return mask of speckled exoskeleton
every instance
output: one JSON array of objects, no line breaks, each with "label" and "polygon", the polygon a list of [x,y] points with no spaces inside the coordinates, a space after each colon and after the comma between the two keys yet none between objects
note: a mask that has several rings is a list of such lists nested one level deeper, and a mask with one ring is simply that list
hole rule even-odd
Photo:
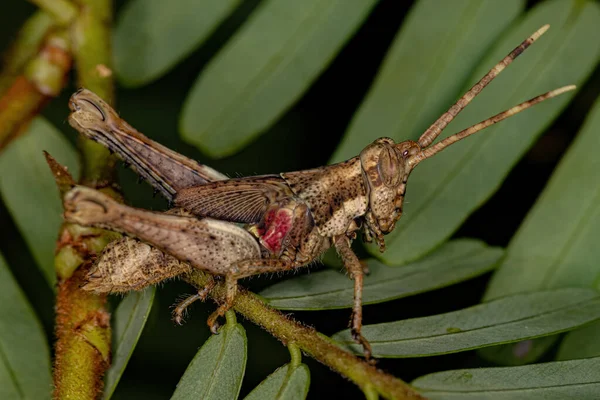
[{"label": "speckled exoskeleton", "polygon": [[[408,176],[419,163],[458,141],[540,102],[573,89],[569,86],[543,94],[433,144],[443,130],[472,99],[521,53],[545,32],[548,26],[544,26],[523,42],[491,70],[415,141],[396,143],[390,138],[381,138],[370,144],[357,156],[341,163],[308,170],[270,175],[228,179],[213,169],[199,164],[148,139],[126,123],[103,101],[85,89],[73,94],[70,103],[72,113],[69,119],[71,125],[86,136],[103,144],[120,156],[176,206],[198,217],[244,224],[245,230],[260,247],[260,252],[234,262],[220,270],[210,269],[193,254],[168,248],[160,236],[144,237],[144,231],[118,225],[118,219],[105,223],[99,208],[97,217],[74,221],[81,223],[125,231],[191,265],[226,276],[227,299],[209,319],[210,328],[215,332],[216,319],[232,306],[236,295],[238,279],[261,273],[290,270],[309,264],[330,247],[336,248],[354,282],[354,301],[351,328],[354,339],[363,346],[366,358],[370,356],[370,344],[361,334],[362,316],[363,266],[351,248],[351,242],[361,231],[366,241],[375,241],[381,251],[385,250],[384,235],[392,231],[401,216]],[[188,230],[178,236],[190,241],[196,231]],[[185,216],[169,216],[192,221],[193,217]],[[66,219],[74,219],[67,212]]]}]

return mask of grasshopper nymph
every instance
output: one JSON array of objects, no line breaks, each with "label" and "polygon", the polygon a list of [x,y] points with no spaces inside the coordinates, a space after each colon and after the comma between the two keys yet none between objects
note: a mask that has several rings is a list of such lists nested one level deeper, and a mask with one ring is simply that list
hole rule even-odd
[{"label": "grasshopper nymph", "polygon": [[[433,144],[435,140],[451,121],[505,68],[548,29],[547,24],[530,36],[494,67],[425,131],[418,140],[396,143],[390,138],[381,138],[368,145],[358,156],[337,164],[301,171],[232,179],[226,179],[216,171],[196,163],[148,139],[126,123],[105,103],[91,92],[84,89],[72,95],[70,124],[84,135],[105,145],[129,163],[173,204],[197,217],[245,224],[245,228],[260,246],[260,254],[234,262],[226,268],[214,272],[226,276],[227,300],[209,318],[210,329],[216,332],[217,320],[234,304],[238,279],[257,274],[295,269],[311,263],[330,247],[335,247],[354,282],[354,302],[351,323],[353,338],[363,346],[366,358],[371,357],[370,344],[361,334],[362,320],[363,267],[351,247],[351,241],[361,232],[367,241],[375,241],[381,251],[385,250],[384,235],[392,231],[401,216],[408,177],[418,164],[456,142],[538,103],[574,89],[574,86],[567,86],[542,94]],[[97,217],[75,221],[84,224],[123,230],[193,266],[200,268],[204,265],[188,255],[175,252],[166,247],[159,237],[140,236],[140,232],[121,227]],[[67,195],[67,203],[77,200]]]}]

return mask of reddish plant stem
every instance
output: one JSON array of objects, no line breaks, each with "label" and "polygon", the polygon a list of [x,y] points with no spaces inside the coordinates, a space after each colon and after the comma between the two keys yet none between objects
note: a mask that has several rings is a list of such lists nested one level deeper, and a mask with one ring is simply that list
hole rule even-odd
[{"label": "reddish plant stem", "polygon": [[33,58],[37,56],[42,45],[50,30],[54,28],[55,23],[51,16],[43,11],[37,11],[30,17],[26,21],[18,32],[15,40],[3,56],[2,69],[0,73],[0,95],[4,93],[13,83],[17,77],[21,74],[26,64]]},{"label": "reddish plant stem", "polygon": [[4,148],[7,144],[25,130],[28,124],[51,98],[58,95],[66,83],[66,77],[71,67],[71,58],[69,44],[64,32],[58,32],[48,36],[38,54],[27,62],[24,66],[24,71],[15,77],[12,83],[0,98],[0,151]]}]

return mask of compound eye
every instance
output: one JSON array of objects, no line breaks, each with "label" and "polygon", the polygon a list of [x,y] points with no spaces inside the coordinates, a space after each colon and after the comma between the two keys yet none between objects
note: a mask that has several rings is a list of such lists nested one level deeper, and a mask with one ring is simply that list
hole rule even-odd
[{"label": "compound eye", "polygon": [[401,168],[400,161],[396,152],[394,148],[390,146],[387,146],[380,152],[378,165],[379,173],[383,181],[386,186],[391,187],[395,186],[399,183],[400,179],[400,170]]}]

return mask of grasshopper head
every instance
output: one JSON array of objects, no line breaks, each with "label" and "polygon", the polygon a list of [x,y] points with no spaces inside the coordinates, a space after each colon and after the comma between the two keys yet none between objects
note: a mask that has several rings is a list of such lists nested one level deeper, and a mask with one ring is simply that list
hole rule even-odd
[{"label": "grasshopper head", "polygon": [[364,149],[360,154],[361,165],[368,193],[369,210],[366,217],[368,226],[375,236],[388,233],[394,229],[395,223],[402,215],[402,206],[407,179],[414,165],[413,161],[421,152],[421,147],[415,141],[407,141],[397,144],[390,138],[380,138]]},{"label": "grasshopper head", "polygon": [[[575,89],[574,84],[556,89],[533,98],[463,130],[433,144],[434,141],[459,111],[475,96],[474,91],[478,92],[482,89],[476,85],[429,128],[421,135],[417,142],[408,140],[397,144],[390,138],[382,138],[378,139],[364,149],[360,155],[361,166],[368,195],[368,210],[365,216],[367,240],[375,237],[382,251],[384,247],[383,235],[392,231],[396,222],[402,215],[402,206],[408,177],[411,171],[422,161],[432,157],[449,146],[486,128],[543,101]],[[492,70],[488,75],[496,72]]]}]

